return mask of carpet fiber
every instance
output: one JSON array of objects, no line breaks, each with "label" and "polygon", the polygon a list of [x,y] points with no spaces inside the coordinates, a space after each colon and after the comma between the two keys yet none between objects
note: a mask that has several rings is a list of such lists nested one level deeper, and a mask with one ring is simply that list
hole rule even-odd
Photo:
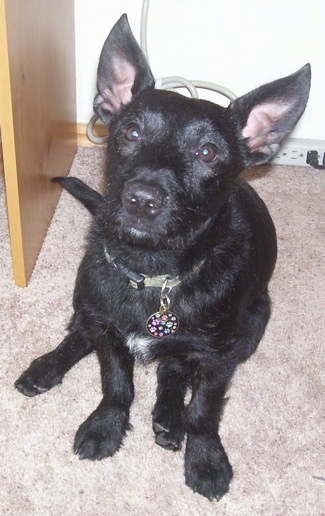
[{"label": "carpet fiber", "polygon": [[[150,413],[154,403],[155,365],[136,366],[135,377],[136,395],[131,414],[132,428],[117,456],[97,462],[81,461],[71,452],[74,434],[80,424],[97,405],[101,398],[99,367],[95,354],[88,356],[69,372],[61,385],[40,396],[28,399],[13,388],[14,381],[32,359],[56,346],[62,339],[72,311],[71,302],[76,271],[85,246],[85,237],[91,215],[65,191],[62,195],[29,285],[25,290],[13,285],[3,183],[0,184],[0,271],[1,411],[0,448],[2,457],[0,472],[0,514],[13,515],[158,515],[184,516],[325,515],[324,385],[325,226],[325,172],[301,168],[273,167],[246,174],[266,202],[277,226],[279,257],[270,290],[273,301],[273,314],[265,335],[257,351],[250,360],[239,368],[228,392],[229,397],[221,427],[221,435],[235,473],[230,492],[218,503],[208,501],[185,486],[183,475],[183,451],[176,453],[164,450],[154,443]],[[70,172],[96,188],[100,183],[103,164],[103,150],[97,149],[79,149]]]}]

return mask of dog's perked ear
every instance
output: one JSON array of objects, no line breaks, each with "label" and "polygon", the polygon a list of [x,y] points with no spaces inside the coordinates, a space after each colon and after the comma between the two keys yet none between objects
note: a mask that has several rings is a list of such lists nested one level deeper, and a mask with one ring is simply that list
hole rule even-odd
[{"label": "dog's perked ear", "polygon": [[311,75],[310,65],[307,64],[295,73],[289,76],[264,85],[241,97],[231,102],[228,109],[239,131],[239,136],[243,141],[244,161],[246,167],[252,166],[268,162],[276,156],[283,140],[292,130],[305,110],[309,94]]},{"label": "dog's perked ear", "polygon": [[127,104],[137,95],[142,91],[148,88],[154,88],[155,81],[147,61],[130,28],[126,14],[123,14],[111,31],[104,44],[100,57],[97,75],[97,85],[98,93],[95,97],[94,102],[94,110],[105,124],[109,125],[113,115],[119,112],[122,106]]}]

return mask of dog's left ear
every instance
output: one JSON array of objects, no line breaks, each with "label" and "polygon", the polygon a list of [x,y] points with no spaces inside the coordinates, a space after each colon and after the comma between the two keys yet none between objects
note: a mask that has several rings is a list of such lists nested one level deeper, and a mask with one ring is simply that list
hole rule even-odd
[{"label": "dog's left ear", "polygon": [[124,13],[114,26],[104,44],[100,57],[97,76],[97,85],[98,93],[94,100],[94,110],[105,124],[109,125],[113,115],[119,112],[122,106],[127,104],[137,95],[142,91],[148,88],[154,88],[154,78],[146,59],[131,30],[128,22],[127,15]]},{"label": "dog's left ear", "polygon": [[305,110],[309,94],[311,74],[310,64],[306,65],[295,73],[289,76],[264,85],[241,97],[231,102],[228,109],[239,131],[244,147],[244,155],[245,167],[252,166],[268,162],[276,156],[283,140],[292,130]]}]

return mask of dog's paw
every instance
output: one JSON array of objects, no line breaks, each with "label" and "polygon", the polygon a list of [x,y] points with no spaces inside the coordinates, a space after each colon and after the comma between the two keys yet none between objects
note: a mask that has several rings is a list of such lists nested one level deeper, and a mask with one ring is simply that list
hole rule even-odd
[{"label": "dog's paw", "polygon": [[129,412],[117,407],[107,407],[99,406],[79,428],[76,434],[74,444],[74,452],[81,459],[99,460],[113,455],[117,452],[121,445],[125,434],[129,428],[128,413]]},{"label": "dog's paw", "polygon": [[26,396],[31,397],[47,391],[56,385],[62,382],[64,374],[57,371],[53,364],[46,357],[40,357],[33,361],[27,370],[23,372],[14,384],[17,390]]},{"label": "dog's paw", "polygon": [[175,451],[181,449],[185,434],[185,430],[183,420],[183,401],[179,404],[175,404],[175,400],[173,398],[172,402],[167,403],[165,400],[163,403],[157,401],[154,409],[152,413],[153,418],[152,421],[152,426],[153,430],[156,435],[155,439],[156,443],[166,449]]},{"label": "dog's paw", "polygon": [[153,421],[153,429],[156,435],[155,440],[157,444],[169,450],[177,451],[181,448],[185,433],[183,427],[166,428],[156,421]]},{"label": "dog's paw", "polygon": [[232,469],[227,456],[218,438],[214,439],[190,435],[188,437],[185,459],[185,474],[186,484],[194,491],[206,497],[211,501],[215,500],[219,501],[228,491],[233,474]]}]

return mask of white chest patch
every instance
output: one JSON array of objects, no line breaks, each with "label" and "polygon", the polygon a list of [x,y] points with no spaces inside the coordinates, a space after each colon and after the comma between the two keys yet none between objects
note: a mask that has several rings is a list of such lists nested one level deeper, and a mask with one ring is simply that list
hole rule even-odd
[{"label": "white chest patch", "polygon": [[150,351],[150,347],[154,344],[154,340],[150,336],[146,337],[141,337],[131,333],[127,339],[126,343],[132,355],[142,361],[150,360],[151,356]]}]

